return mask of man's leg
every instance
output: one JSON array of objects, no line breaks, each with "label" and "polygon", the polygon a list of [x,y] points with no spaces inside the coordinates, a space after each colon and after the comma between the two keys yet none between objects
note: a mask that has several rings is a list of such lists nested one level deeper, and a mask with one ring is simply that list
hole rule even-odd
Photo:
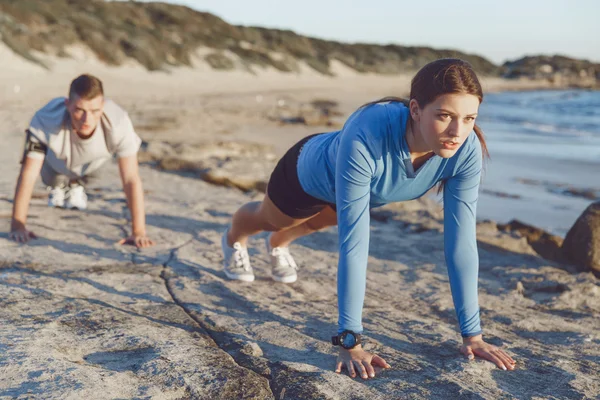
[{"label": "man's leg", "polygon": [[81,185],[85,187],[98,181],[100,177],[104,174],[109,164],[108,159],[102,159],[94,161],[87,166],[83,171],[83,176],[80,176],[70,183],[73,184],[77,184]]},{"label": "man's leg", "polygon": [[97,160],[86,166],[83,171],[84,175],[71,180],[69,186],[66,197],[65,207],[83,210],[87,208],[87,203],[88,197],[85,189],[89,184],[98,180],[104,171],[107,159],[100,159],[102,160]]},{"label": "man's leg", "polygon": [[42,181],[45,185],[51,188],[60,187],[66,188],[70,184],[70,179],[65,175],[59,173],[52,168],[46,160],[45,160],[40,173]]},{"label": "man's leg", "polygon": [[40,172],[40,174],[43,184],[49,188],[48,205],[50,207],[59,207],[61,208],[65,206],[66,191],[69,184],[69,178],[65,175],[59,173],[52,168],[46,160],[45,161]]}]

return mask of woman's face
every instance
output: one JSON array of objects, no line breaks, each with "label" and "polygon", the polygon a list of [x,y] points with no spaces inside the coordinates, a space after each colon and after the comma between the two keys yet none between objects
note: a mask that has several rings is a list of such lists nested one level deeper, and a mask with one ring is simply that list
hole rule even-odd
[{"label": "woman's face", "polygon": [[473,130],[480,103],[477,96],[465,93],[440,95],[431,103],[427,104],[424,108],[420,108],[415,100],[411,100],[411,114],[414,121],[418,126],[426,146],[437,155],[444,158],[450,158],[455,154]]}]

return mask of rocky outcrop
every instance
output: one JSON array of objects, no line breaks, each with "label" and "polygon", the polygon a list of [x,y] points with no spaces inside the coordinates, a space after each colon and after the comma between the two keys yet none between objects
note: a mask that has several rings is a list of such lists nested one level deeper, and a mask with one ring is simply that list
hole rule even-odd
[{"label": "rocky outcrop", "polygon": [[600,202],[595,202],[588,207],[576,221],[567,234],[562,247],[564,253],[568,260],[576,265],[583,271],[592,271],[600,276]]},{"label": "rocky outcrop", "polygon": [[232,187],[245,191],[254,191],[264,192],[271,172],[277,162],[277,158],[269,146],[253,143],[226,141],[215,141],[213,142],[194,145],[190,144],[182,145],[177,145],[161,142],[144,143],[143,148],[139,155],[140,162],[147,163],[161,170],[199,178],[207,182],[221,186]]},{"label": "rocky outcrop", "polygon": [[327,127],[331,130],[335,129],[339,129],[343,126],[344,114],[338,108],[338,103],[334,101],[319,99],[314,100],[309,103],[300,103],[288,100],[280,99],[276,106],[271,108],[266,115],[266,119],[284,124],[299,124],[318,127]]},{"label": "rocky outcrop", "polygon": [[507,78],[524,78],[542,80],[546,80],[559,87],[570,86],[585,87],[592,88],[600,86],[600,64],[584,60],[575,59],[563,56],[555,55],[553,56],[528,56],[517,60],[505,62],[502,67],[502,75]]},{"label": "rocky outcrop", "polygon": [[559,236],[549,234],[549,233],[539,228],[529,225],[517,220],[512,220],[506,224],[498,224],[498,230],[506,232],[515,232],[525,238],[534,251],[544,258],[550,260],[559,261],[563,260],[561,249],[561,247],[563,240]]}]

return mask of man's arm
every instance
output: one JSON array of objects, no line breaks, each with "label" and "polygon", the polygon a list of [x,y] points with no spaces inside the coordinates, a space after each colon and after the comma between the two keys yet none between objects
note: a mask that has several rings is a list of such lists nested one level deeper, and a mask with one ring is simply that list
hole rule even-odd
[{"label": "man's arm", "polygon": [[44,161],[44,157],[38,157],[34,158],[25,156],[23,161],[19,177],[16,186],[11,224],[11,230],[10,237],[18,242],[26,243],[30,238],[35,238],[35,234],[26,229],[26,223],[29,205],[31,200],[33,190],[36,180],[39,175]]},{"label": "man's arm", "polygon": [[127,199],[127,203],[132,217],[132,234],[129,238],[121,240],[119,244],[134,244],[138,247],[149,247],[155,243],[146,236],[145,217],[143,188],[139,174],[139,170],[137,154],[119,158],[118,163],[124,191]]}]

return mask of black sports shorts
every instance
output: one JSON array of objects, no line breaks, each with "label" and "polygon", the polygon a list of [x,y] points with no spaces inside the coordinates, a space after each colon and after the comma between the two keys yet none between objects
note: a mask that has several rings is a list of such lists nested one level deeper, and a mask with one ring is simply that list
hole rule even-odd
[{"label": "black sports shorts", "polygon": [[304,138],[291,147],[279,161],[272,173],[268,182],[267,191],[269,197],[279,210],[290,217],[297,219],[301,219],[308,218],[318,213],[328,206],[332,207],[335,211],[335,205],[316,198],[310,195],[304,191],[299,181],[297,169],[298,159],[302,148],[306,142],[318,134],[314,134]]}]

